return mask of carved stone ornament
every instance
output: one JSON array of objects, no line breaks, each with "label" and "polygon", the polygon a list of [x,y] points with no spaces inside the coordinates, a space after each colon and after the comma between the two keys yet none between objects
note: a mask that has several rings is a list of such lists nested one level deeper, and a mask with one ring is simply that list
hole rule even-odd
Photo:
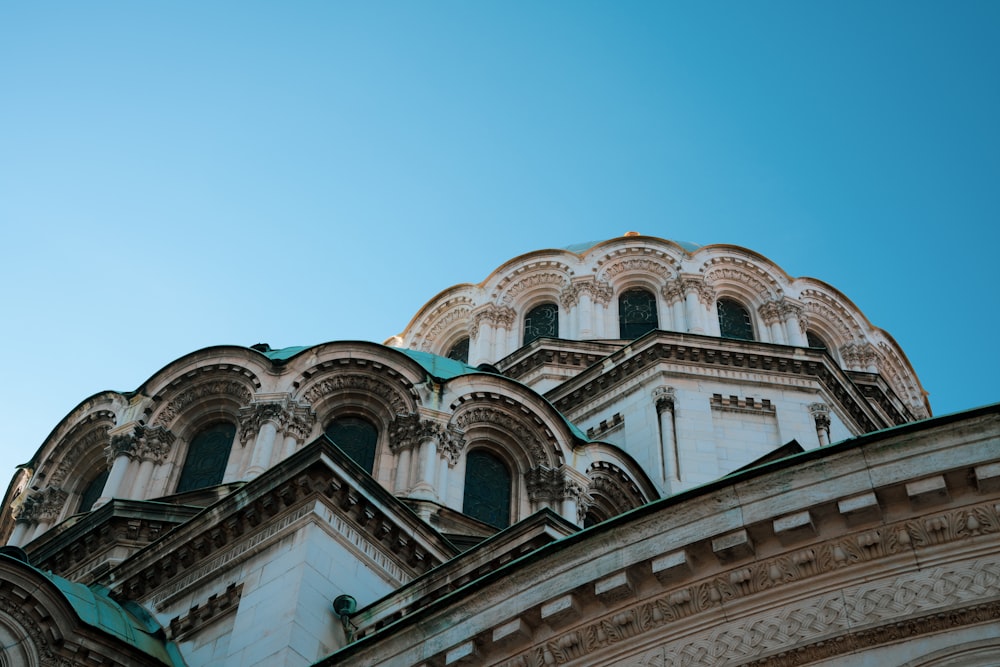
[{"label": "carved stone ornament", "polygon": [[439,455],[448,462],[449,467],[453,467],[457,464],[462,452],[466,446],[466,442],[462,431],[452,425],[449,424],[439,443]]},{"label": "carved stone ornament", "polygon": [[208,398],[223,396],[231,397],[237,403],[241,405],[249,404],[252,398],[252,392],[244,383],[230,380],[215,380],[187,388],[169,402],[165,408],[158,414],[155,421],[155,425],[169,426],[184,409],[193,404]]},{"label": "carved stone ornament", "polygon": [[685,295],[690,292],[694,292],[703,306],[710,307],[714,304],[717,298],[715,289],[701,276],[696,276],[686,275],[681,278],[681,282]]},{"label": "carved stone ornament", "polygon": [[769,326],[779,323],[782,315],[780,305],[774,301],[768,301],[761,305],[758,310],[759,315],[765,324]]},{"label": "carved stone ornament", "polygon": [[678,279],[668,281],[661,289],[661,294],[667,304],[672,304],[676,302],[684,300],[684,285],[682,280]]},{"label": "carved stone ornament", "polygon": [[872,365],[876,365],[878,358],[878,354],[873,345],[865,341],[859,341],[847,344],[841,347],[840,352],[845,363],[849,368],[856,369],[865,369]]},{"label": "carved stone ornament", "polygon": [[481,323],[485,322],[498,329],[509,329],[513,324],[516,319],[516,312],[511,308],[507,306],[497,306],[489,303],[489,305],[475,313],[470,331],[470,338],[477,340]]},{"label": "carved stone ornament", "polygon": [[467,433],[470,426],[480,423],[486,423],[494,425],[507,432],[515,441],[525,448],[531,459],[534,466],[544,466],[550,464],[553,457],[547,455],[545,447],[535,434],[520,421],[504,411],[491,407],[481,406],[469,409],[461,413],[455,421],[460,431]]},{"label": "carved stone ornament", "polygon": [[560,292],[566,283],[566,278],[561,273],[547,272],[541,272],[539,273],[532,273],[524,277],[507,287],[502,297],[503,303],[508,306],[516,302],[518,297],[522,294],[537,287],[553,287]]},{"label": "carved stone ornament", "polygon": [[120,456],[127,456],[130,460],[134,460],[138,458],[139,435],[135,430],[132,433],[116,435],[111,440],[109,445],[105,449],[105,453],[109,466],[113,465],[114,460]]},{"label": "carved stone ornament", "polygon": [[42,490],[31,493],[25,500],[19,509],[16,517],[17,521],[38,522],[50,522],[60,515],[69,493],[58,487],[50,486]]},{"label": "carved stone ornament", "polygon": [[808,408],[815,421],[817,429],[824,429],[828,431],[830,427],[830,407],[823,403],[810,403]]},{"label": "carved stone ornament", "polygon": [[666,411],[673,411],[675,406],[675,388],[668,386],[662,386],[655,389],[653,393],[657,413],[660,414]]},{"label": "carved stone ornament", "polygon": [[358,391],[375,395],[382,399],[395,414],[404,414],[410,412],[408,402],[402,393],[386,380],[366,374],[360,373],[340,372],[319,381],[304,393],[304,397],[309,404],[315,406],[327,396],[348,391]]},{"label": "carved stone ornament", "polygon": [[136,451],[138,457],[143,460],[149,460],[159,464],[167,460],[175,437],[171,431],[160,426],[142,428]]},{"label": "carved stone ornament", "polygon": [[606,306],[610,303],[614,293],[612,286],[604,281],[599,281],[594,278],[588,278],[580,280],[575,280],[561,292],[560,301],[564,308],[569,309],[578,304],[580,295],[587,292],[595,303]]}]

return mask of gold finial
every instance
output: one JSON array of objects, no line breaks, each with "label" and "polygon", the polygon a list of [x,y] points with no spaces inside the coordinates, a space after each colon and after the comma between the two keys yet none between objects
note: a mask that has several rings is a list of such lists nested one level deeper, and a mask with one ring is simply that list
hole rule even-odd
[{"label": "gold finial", "polygon": [[641,235],[639,232],[635,231],[628,231],[623,235],[626,237],[640,236]]}]

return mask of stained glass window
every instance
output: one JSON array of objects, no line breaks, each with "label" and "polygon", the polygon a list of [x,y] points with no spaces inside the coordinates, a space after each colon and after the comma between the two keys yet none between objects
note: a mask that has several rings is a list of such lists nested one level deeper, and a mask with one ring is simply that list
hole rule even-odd
[{"label": "stained glass window", "polygon": [[524,321],[524,338],[523,343],[527,344],[540,337],[558,337],[559,333],[558,324],[558,306],[554,303],[545,303],[532,308],[526,315]]},{"label": "stained glass window", "polygon": [[724,298],[717,301],[717,306],[721,337],[745,340],[755,340],[753,326],[749,311],[738,302],[734,300]]},{"label": "stained glass window", "polygon": [[325,431],[326,435],[343,451],[370,474],[373,472],[378,432],[375,426],[363,418],[354,416],[339,417],[329,424]]},{"label": "stained glass window", "polygon": [[811,330],[806,333],[808,347],[815,348],[828,349],[828,347],[823,339],[812,331]]},{"label": "stained glass window", "polygon": [[82,493],[79,509],[79,512],[89,512],[92,508],[95,502],[100,498],[109,475],[109,470],[105,469],[96,475],[89,483]]},{"label": "stained glass window", "polygon": [[619,315],[620,339],[635,339],[649,332],[658,328],[657,304],[655,296],[647,290],[636,288],[623,292],[619,297]]},{"label": "stained glass window", "polygon": [[176,490],[178,493],[220,484],[223,478],[236,431],[236,426],[230,423],[220,422],[201,431],[192,440],[189,446],[179,482]]},{"label": "stained glass window", "polygon": [[463,513],[498,528],[504,528],[509,525],[512,482],[512,476],[504,462],[491,453],[481,450],[472,450],[467,454],[463,506]]},{"label": "stained glass window", "polygon": [[470,339],[466,337],[460,340],[451,347],[447,354],[447,358],[463,362],[468,364],[469,354]]}]

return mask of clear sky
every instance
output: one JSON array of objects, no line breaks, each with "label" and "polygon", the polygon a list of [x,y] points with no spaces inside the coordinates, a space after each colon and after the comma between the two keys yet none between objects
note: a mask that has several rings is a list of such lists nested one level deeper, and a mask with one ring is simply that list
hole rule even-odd
[{"label": "clear sky", "polygon": [[908,355],[938,415],[1000,401],[997,278],[1000,196],[1000,2],[528,2],[93,2],[8,2],[0,4],[0,339],[4,355],[0,393],[0,487],[74,406],[102,389],[133,390],[167,363],[191,351],[217,344],[292,346],[342,339],[383,340],[401,331],[422,304],[450,284],[480,281],[505,260],[528,251],[621,235],[628,230],[701,244],[732,243],[759,251],[794,276],[811,275],[840,289],[878,326],[890,332]]}]

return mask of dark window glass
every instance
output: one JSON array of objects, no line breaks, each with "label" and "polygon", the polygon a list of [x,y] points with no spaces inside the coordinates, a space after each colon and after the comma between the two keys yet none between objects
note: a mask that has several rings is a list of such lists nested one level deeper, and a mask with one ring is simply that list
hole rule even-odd
[{"label": "dark window glass", "polygon": [[731,299],[719,299],[717,305],[721,337],[745,340],[755,340],[752,322],[749,311],[736,301]]},{"label": "dark window glass", "polygon": [[512,479],[509,469],[499,458],[488,452],[481,450],[474,450],[468,453],[466,461],[465,486],[463,504],[463,513],[498,528],[506,528],[510,522],[510,511]]},{"label": "dark window glass", "polygon": [[450,359],[459,361],[468,364],[470,339],[467,337],[460,340],[452,346],[446,356]]},{"label": "dark window glass", "polygon": [[658,320],[656,299],[654,295],[645,289],[631,289],[626,291],[619,296],[619,313],[620,339],[636,339],[649,332],[658,328]]},{"label": "dark window glass", "polygon": [[558,337],[559,333],[558,324],[558,306],[553,303],[545,303],[532,308],[524,318],[524,338],[523,343],[527,344],[540,337]]},{"label": "dark window glass", "polygon": [[350,416],[338,418],[329,424],[325,431],[326,435],[343,451],[370,474],[373,472],[378,432],[373,425],[363,418]]},{"label": "dark window glass", "polygon": [[220,484],[223,478],[236,431],[236,425],[223,422],[211,426],[198,433],[192,440],[189,446],[179,482],[176,490],[178,493]]},{"label": "dark window glass", "polygon": [[105,469],[92,479],[81,495],[79,512],[89,512],[92,508],[95,502],[100,498],[109,475],[109,470]]},{"label": "dark window glass", "polygon": [[808,346],[812,348],[820,348],[825,350],[829,348],[828,347],[825,342],[825,341],[812,331],[807,331],[806,335],[807,339]]}]

